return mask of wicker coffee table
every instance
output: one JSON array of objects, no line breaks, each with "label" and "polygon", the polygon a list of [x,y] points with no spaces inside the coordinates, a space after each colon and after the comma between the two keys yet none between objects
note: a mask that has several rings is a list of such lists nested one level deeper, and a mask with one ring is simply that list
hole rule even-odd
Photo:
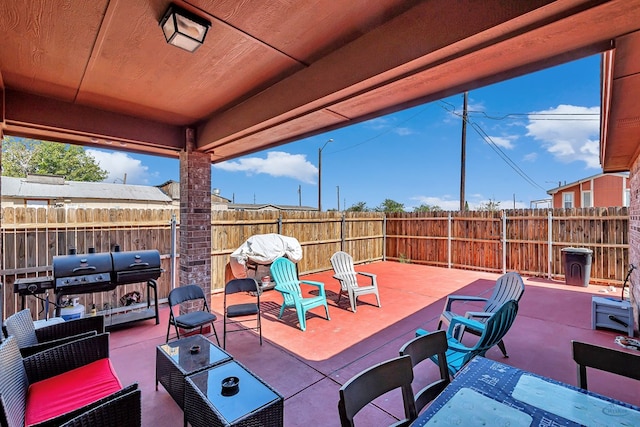
[{"label": "wicker coffee table", "polygon": [[[221,426],[283,426],[284,408],[283,397],[267,384],[236,361],[229,361],[197,373],[186,378],[185,400],[184,414],[187,421],[194,427]],[[237,388],[223,391],[222,384],[223,380],[230,377],[235,377],[239,380]]]},{"label": "wicker coffee table", "polygon": [[[188,376],[232,359],[232,356],[201,335],[194,335],[157,346],[156,354],[156,378],[155,385],[157,391],[159,382],[167,391],[181,408],[184,409],[184,401],[185,379]],[[192,353],[191,348],[198,345],[201,349],[196,353]]]}]

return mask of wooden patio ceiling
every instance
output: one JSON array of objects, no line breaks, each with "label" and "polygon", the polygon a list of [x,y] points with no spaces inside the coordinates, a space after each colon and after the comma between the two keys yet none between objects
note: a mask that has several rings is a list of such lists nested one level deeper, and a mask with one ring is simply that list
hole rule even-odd
[{"label": "wooden patio ceiling", "polygon": [[639,56],[640,0],[591,1],[583,0],[474,1],[424,0],[304,0],[191,0],[174,2],[212,22],[204,45],[193,54],[166,44],[159,23],[170,0],[67,0],[60,2],[25,0],[0,2],[0,115],[4,134],[22,136],[176,157],[185,147],[185,128],[195,128],[195,148],[210,154],[212,162],[219,162],[352,124],[398,110],[611,49],[620,41],[626,53],[611,55],[612,72],[603,115],[614,124],[603,123],[604,167],[613,170],[627,169],[640,141]]}]

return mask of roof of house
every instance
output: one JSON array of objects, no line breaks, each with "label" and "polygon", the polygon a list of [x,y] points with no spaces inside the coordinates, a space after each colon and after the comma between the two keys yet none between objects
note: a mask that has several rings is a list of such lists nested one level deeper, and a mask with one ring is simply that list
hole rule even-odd
[{"label": "roof of house", "polygon": [[162,192],[159,188],[151,186],[107,183],[103,182],[88,182],[66,181],[60,177],[42,176],[23,178],[1,176],[2,196],[7,197],[59,199],[109,199],[142,201],[171,202],[171,198]]},{"label": "roof of house", "polygon": [[603,176],[618,176],[628,178],[630,174],[627,172],[622,172],[618,173],[602,173],[590,176],[577,181],[572,182],[549,190],[548,189],[547,194],[552,195],[560,191],[580,184],[586,182],[596,179]]},{"label": "roof of house", "polygon": [[228,205],[228,209],[243,210],[263,210],[267,209],[282,210],[292,211],[294,210],[298,211],[302,210],[307,211],[315,211],[318,209],[315,207],[292,205],[263,204],[238,204],[232,203]]}]

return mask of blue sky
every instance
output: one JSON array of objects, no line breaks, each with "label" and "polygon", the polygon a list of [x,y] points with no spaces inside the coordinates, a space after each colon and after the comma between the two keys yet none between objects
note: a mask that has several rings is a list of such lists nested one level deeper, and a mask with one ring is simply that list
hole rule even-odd
[{"label": "blue sky", "polygon": [[[318,194],[318,149],[327,143],[322,152],[322,209],[326,210],[338,208],[338,187],[340,208],[344,209],[363,201],[368,208],[376,208],[387,198],[403,204],[408,212],[422,204],[436,205],[446,210],[458,210],[460,194],[461,122],[463,94],[448,98],[212,166],[212,188],[220,188],[220,195],[239,203],[264,203],[317,206]],[[529,208],[531,201],[548,198],[546,190],[602,172],[599,162],[600,57],[597,55],[472,91],[468,95],[469,124],[467,128],[465,198],[472,209],[493,200],[502,208]],[[157,185],[171,179],[179,182],[178,160],[119,152],[89,149],[103,167],[110,172],[107,182],[121,182],[126,172],[128,184]]]}]

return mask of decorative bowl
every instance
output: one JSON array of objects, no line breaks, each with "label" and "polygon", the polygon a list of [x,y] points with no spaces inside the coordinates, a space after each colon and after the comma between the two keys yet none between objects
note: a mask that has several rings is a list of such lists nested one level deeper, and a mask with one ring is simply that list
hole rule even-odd
[{"label": "decorative bowl", "polygon": [[232,396],[239,392],[239,377],[233,377],[228,377],[222,380],[221,384],[222,388],[222,396]]}]

